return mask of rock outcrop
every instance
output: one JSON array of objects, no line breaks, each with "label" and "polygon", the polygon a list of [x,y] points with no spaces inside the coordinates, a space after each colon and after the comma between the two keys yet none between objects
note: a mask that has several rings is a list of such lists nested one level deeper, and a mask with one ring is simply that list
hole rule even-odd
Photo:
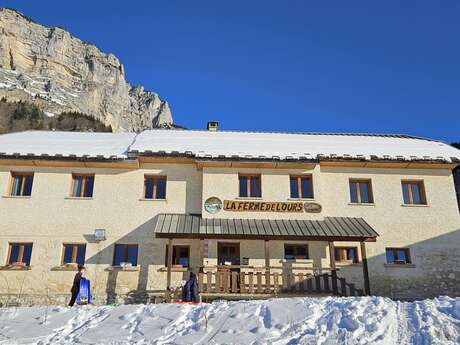
[{"label": "rock outcrop", "polygon": [[65,112],[78,112],[92,117],[116,131],[138,131],[149,128],[171,126],[173,121],[169,105],[153,92],[145,91],[143,87],[130,85],[125,79],[124,67],[114,55],[101,52],[96,46],[82,41],[61,28],[47,28],[13,10],[2,8],[0,12],[0,98],[4,97],[10,102],[19,100],[34,103],[50,117]]}]

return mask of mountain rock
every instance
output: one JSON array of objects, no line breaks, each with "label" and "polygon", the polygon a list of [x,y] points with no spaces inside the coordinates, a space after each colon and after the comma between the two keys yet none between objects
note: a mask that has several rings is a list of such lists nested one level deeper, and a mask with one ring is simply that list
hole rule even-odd
[{"label": "mountain rock", "polygon": [[150,128],[172,126],[173,121],[168,103],[160,98],[156,93],[144,90],[143,86],[132,86],[126,80],[123,66],[115,55],[102,52],[96,46],[82,41],[61,28],[48,28],[35,22],[14,10],[0,8],[0,98],[4,98],[9,102],[22,101],[35,104],[46,114],[51,117],[64,112],[76,112],[90,116],[117,132],[122,131],[138,131]]}]

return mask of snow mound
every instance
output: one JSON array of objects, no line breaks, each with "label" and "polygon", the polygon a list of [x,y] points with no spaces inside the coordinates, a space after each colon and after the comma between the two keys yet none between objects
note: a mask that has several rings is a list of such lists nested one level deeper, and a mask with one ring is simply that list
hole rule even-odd
[{"label": "snow mound", "polygon": [[107,344],[316,344],[460,344],[460,298],[441,297],[436,299],[406,303],[380,297],[353,297],[347,298],[327,297],[323,298],[291,298],[260,301],[215,302],[211,304],[201,304],[197,306],[172,304],[132,305],[94,307],[90,306],[73,308],[61,307],[0,308],[0,344]]}]

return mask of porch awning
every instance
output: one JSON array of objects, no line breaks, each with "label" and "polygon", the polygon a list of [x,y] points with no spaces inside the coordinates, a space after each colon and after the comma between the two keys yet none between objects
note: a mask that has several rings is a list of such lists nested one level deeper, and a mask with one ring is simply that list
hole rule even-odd
[{"label": "porch awning", "polygon": [[375,241],[378,234],[363,218],[337,217],[326,217],[322,220],[299,220],[247,219],[227,219],[203,218],[198,215],[172,214],[161,214],[157,216],[155,228],[155,236],[161,238],[207,238],[230,239],[265,239],[280,240],[284,239],[299,240],[357,241]]}]

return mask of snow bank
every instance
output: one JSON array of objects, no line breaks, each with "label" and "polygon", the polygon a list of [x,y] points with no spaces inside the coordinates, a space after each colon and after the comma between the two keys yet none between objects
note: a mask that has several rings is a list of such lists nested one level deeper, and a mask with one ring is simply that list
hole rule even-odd
[{"label": "snow bank", "polygon": [[0,344],[71,344],[75,343],[92,344],[303,344],[460,344],[460,300],[447,297],[410,303],[402,303],[379,297],[363,297],[345,298],[327,297],[323,298],[293,298],[256,301],[220,302],[195,306],[171,304],[106,306],[100,307],[80,307],[71,309],[66,307],[41,307],[0,309]]}]

